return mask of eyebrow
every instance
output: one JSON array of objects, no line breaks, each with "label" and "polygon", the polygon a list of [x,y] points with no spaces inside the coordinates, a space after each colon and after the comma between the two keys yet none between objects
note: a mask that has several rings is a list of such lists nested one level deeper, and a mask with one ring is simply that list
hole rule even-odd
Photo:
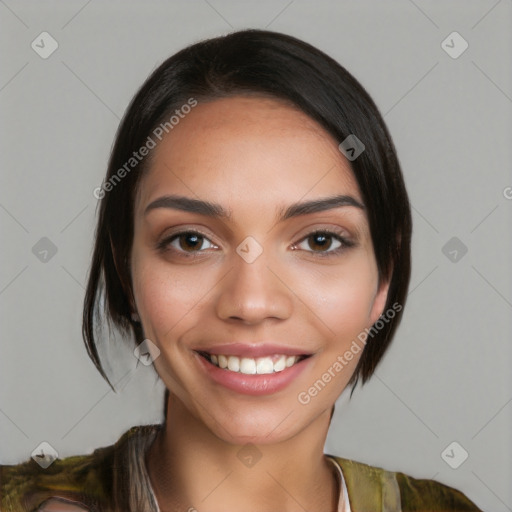
[{"label": "eyebrow", "polygon": [[[187,197],[174,195],[167,195],[156,199],[147,206],[144,211],[144,215],[147,215],[150,211],[161,208],[175,209],[198,214],[214,218],[230,219],[231,214],[219,204]],[[355,207],[364,211],[366,207],[354,197],[347,195],[337,195],[332,197],[321,198],[309,201],[294,203],[285,208],[281,208],[278,214],[277,221],[280,222],[295,217],[308,214],[315,213],[346,206]]]}]

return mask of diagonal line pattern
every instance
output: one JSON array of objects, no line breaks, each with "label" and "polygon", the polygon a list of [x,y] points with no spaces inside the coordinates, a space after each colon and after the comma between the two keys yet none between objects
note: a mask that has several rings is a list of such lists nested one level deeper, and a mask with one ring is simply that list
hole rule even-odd
[{"label": "diagonal line pattern", "polygon": [[216,12],[220,18],[221,18],[232,28],[234,28],[232,24],[213,6],[208,0],[203,0],[204,2],[210,6],[210,8]]},{"label": "diagonal line pattern", "polygon": [[220,486],[233,472],[234,471],[230,471],[212,490],[200,501],[203,502]]},{"label": "diagonal line pattern", "polygon": [[420,11],[435,27],[439,29],[439,27],[432,19],[432,18],[427,15],[425,11],[420,8],[413,0],[409,0],[410,3],[416,7],[416,9]]},{"label": "diagonal line pattern", "polygon": [[19,277],[28,267],[28,265],[26,265],[11,281],[0,290],[0,295]]},{"label": "diagonal line pattern", "polygon": [[[96,403],[92,405],[86,413],[60,438],[63,439],[68,436],[70,432],[76,428],[81,421],[103,400],[108,394],[112,392],[112,389],[108,389],[97,401]],[[132,373],[130,380],[137,370],[130,369],[115,383],[114,387],[125,378],[128,374]]]},{"label": "diagonal line pattern", "polygon": [[289,496],[306,512],[307,512],[307,510],[285,487],[268,471],[266,471],[269,476],[274,480],[276,484],[280,486],[285,492]]},{"label": "diagonal line pattern", "polygon": [[436,265],[416,286],[408,292],[408,295],[412,294],[432,273],[438,268],[438,265]]},{"label": "diagonal line pattern", "polygon": [[92,0],[88,0],[84,5],[60,28],[63,29],[71,22],[71,21],[75,19]]},{"label": "diagonal line pattern", "polygon": [[106,104],[95,91],[92,90],[69,66],[63,61],[61,61],[64,66],[86,87],[112,114],[120,121],[120,118],[113,109]]},{"label": "diagonal line pattern", "polygon": [[512,508],[503,501],[487,484],[473,471],[472,470],[473,475],[493,494],[508,510],[512,511]]},{"label": "diagonal line pattern", "polygon": [[433,70],[439,63],[440,62],[436,62],[411,88],[407,91],[405,92],[403,96],[398,99],[383,115],[383,117],[385,117],[404,99],[430,74]]},{"label": "diagonal line pattern", "polygon": [[88,207],[88,205],[86,205],[69,223],[59,232],[62,233],[78,218]]},{"label": "diagonal line pattern", "polygon": [[21,222],[13,215],[1,204],[0,203],[0,208],[1,208],[18,224],[26,233],[30,233],[29,232]]},{"label": "diagonal line pattern", "polygon": [[439,233],[439,232],[435,226],[416,208],[412,205],[411,204],[412,209],[431,227],[438,235]]},{"label": "diagonal line pattern", "polygon": [[4,0],[0,0],[0,3],[6,7],[26,28],[30,28],[29,27],[20,16],[15,13],[12,8],[7,5]]},{"label": "diagonal line pattern", "polygon": [[28,440],[29,438],[29,437],[14,421],[1,409],[0,408],[0,413],[1,413],[18,429]]},{"label": "diagonal line pattern", "polygon": [[294,411],[295,413],[295,409],[292,409],[274,428],[268,432],[268,434],[264,437],[268,437],[287,419]]},{"label": "diagonal line pattern", "polygon": [[512,97],[508,96],[506,92],[497,85],[495,81],[493,81],[491,77],[487,74],[472,60],[472,64],[492,83],[511,103],[512,101]]},{"label": "diagonal line pattern", "polygon": [[0,88],[0,92],[16,78],[16,76],[22,72],[29,63],[30,62],[26,62],[8,81]]},{"label": "diagonal line pattern", "polygon": [[494,10],[497,5],[501,3],[501,0],[498,0],[480,19],[470,28],[473,29],[481,22]]},{"label": "diagonal line pattern", "polygon": [[92,405],[86,413],[60,438],[63,439],[68,436],[70,432],[88,415],[111,391],[112,390],[107,390],[100,398],[96,403]]},{"label": "diagonal line pattern", "polygon": [[[138,364],[140,362],[137,358],[137,363],[135,366],[135,369],[131,370],[133,372],[130,376],[130,371],[126,372],[115,384],[116,393],[117,395],[117,392],[123,393],[125,389],[126,389],[132,378],[135,372],[139,369],[139,365]],[[120,383],[124,380],[122,379],[126,379],[126,382],[123,384]],[[112,391],[112,389],[109,390]]]},{"label": "diagonal line pattern", "polygon": [[484,430],[501,412],[508,404],[512,402],[512,398],[511,398],[482,426],[472,437],[471,440],[472,440]]},{"label": "diagonal line pattern", "polygon": [[472,233],[488,218],[499,206],[500,205],[496,205],[478,224],[469,232]]},{"label": "diagonal line pattern", "polygon": [[293,3],[294,3],[294,0],[291,0],[273,19],[264,27],[267,28],[276,21],[276,20],[284,11],[288,9],[289,6]]},{"label": "diagonal line pattern", "polygon": [[398,399],[423,425],[437,438],[439,438],[438,434],[437,434],[422,420],[418,414],[416,414],[412,408],[398,396],[396,392],[391,389],[376,373],[374,373],[375,377]]},{"label": "diagonal line pattern", "polygon": [[85,288],[80,281],[73,276],[62,264],[61,267],[84,291],[85,289]]},{"label": "diagonal line pattern", "polygon": [[502,294],[497,289],[491,282],[487,279],[472,265],[471,265],[474,271],[491,287],[507,304],[512,307],[512,303]]}]

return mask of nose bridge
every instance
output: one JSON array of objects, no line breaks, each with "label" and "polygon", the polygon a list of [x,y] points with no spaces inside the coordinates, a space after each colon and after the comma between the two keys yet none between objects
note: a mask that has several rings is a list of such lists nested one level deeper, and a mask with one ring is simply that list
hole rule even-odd
[{"label": "nose bridge", "polygon": [[257,322],[271,317],[283,319],[290,315],[292,303],[286,288],[269,268],[276,267],[276,262],[271,261],[271,251],[267,249],[263,250],[262,246],[248,236],[237,248],[232,257],[232,269],[229,276],[224,285],[217,307],[219,316],[224,319],[235,318],[250,322]]}]

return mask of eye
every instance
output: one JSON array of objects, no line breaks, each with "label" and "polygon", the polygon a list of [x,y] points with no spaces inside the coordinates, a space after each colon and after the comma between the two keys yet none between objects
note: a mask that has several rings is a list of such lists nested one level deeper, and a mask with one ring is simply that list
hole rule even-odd
[{"label": "eye", "polygon": [[[349,247],[352,247],[355,243],[345,238],[341,233],[337,233],[329,230],[315,230],[292,247],[293,250],[299,249],[312,253],[321,257],[336,255],[340,253]],[[214,244],[203,234],[197,231],[192,230],[188,230],[172,234],[172,235],[165,238],[157,244],[157,249],[163,252],[170,251],[186,257],[192,257],[208,249],[214,249],[219,248]]]},{"label": "eye", "polygon": [[180,253],[197,253],[210,248],[217,248],[205,235],[199,232],[190,230],[173,234],[159,242],[157,248],[162,251],[171,250]]},{"label": "eye", "polygon": [[[348,240],[340,234],[327,230],[318,230],[309,234],[293,247],[294,249],[299,248],[306,251],[318,254],[320,256],[328,256],[342,252],[345,248],[353,246],[355,244]],[[306,243],[312,250],[304,247]]]}]

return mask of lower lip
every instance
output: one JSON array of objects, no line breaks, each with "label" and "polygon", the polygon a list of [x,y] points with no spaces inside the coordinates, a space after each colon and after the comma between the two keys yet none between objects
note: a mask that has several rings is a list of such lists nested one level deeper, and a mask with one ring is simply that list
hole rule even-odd
[{"label": "lower lip", "polygon": [[201,368],[206,372],[213,381],[229,389],[242,394],[257,396],[273,394],[283,389],[287,386],[310,364],[311,356],[279,372],[275,372],[270,374],[259,374],[249,375],[220,368],[211,363],[199,354],[195,353],[197,359]]}]

